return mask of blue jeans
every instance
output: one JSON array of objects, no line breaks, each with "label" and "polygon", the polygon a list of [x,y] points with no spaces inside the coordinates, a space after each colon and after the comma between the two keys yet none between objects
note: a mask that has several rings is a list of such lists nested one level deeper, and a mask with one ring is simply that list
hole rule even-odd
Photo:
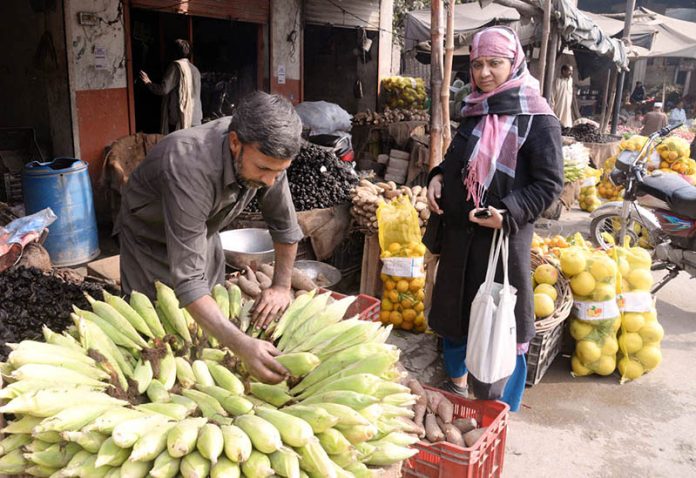
[{"label": "blue jeans", "polygon": [[[527,371],[526,356],[523,354],[517,356],[516,366],[512,374],[505,385],[501,400],[509,405],[512,412],[517,412],[520,407],[525,388]],[[467,370],[465,361],[467,344],[465,339],[461,342],[450,340],[443,337],[443,356],[446,370],[449,377],[454,378],[459,378],[466,374]]]}]

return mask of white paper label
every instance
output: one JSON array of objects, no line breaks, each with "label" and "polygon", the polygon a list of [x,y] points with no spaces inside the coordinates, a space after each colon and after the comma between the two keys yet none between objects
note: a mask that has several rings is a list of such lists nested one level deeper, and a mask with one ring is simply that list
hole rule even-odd
[{"label": "white paper label", "polygon": [[281,85],[286,83],[286,69],[284,64],[279,64],[277,68],[277,82],[280,86]]},{"label": "white paper label", "polygon": [[650,293],[645,291],[640,292],[628,292],[617,295],[617,301],[619,309],[623,312],[649,312],[653,310],[653,299]]},{"label": "white paper label", "polygon": [[95,69],[99,70],[103,70],[107,69],[107,49],[104,47],[94,47],[94,56],[95,64],[94,62]]},{"label": "white paper label", "polygon": [[620,313],[616,301],[594,302],[589,302],[575,301],[573,304],[573,314],[579,319],[587,321],[595,321],[611,319],[619,317]]},{"label": "white paper label", "polygon": [[382,258],[383,264],[382,273],[392,276],[407,278],[423,277],[425,275],[424,268],[424,261],[423,257],[404,258],[402,257],[395,257],[391,258]]},{"label": "white paper label", "polygon": [[597,177],[593,176],[586,178],[582,181],[581,186],[581,188],[589,187],[594,186],[597,184]]}]

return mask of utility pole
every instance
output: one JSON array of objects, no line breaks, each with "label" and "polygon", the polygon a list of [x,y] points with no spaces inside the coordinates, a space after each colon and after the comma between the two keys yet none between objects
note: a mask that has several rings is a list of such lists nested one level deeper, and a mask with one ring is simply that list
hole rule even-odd
[{"label": "utility pole", "polygon": [[[618,76],[617,89],[611,127],[611,134],[616,134],[623,94],[624,84],[626,73],[623,69]],[[630,44],[630,30],[633,17],[633,12],[635,8],[635,0],[626,0],[626,9],[623,34],[622,38],[623,38],[625,44]]]},{"label": "utility pole", "polygon": [[431,5],[431,109],[430,132],[429,165],[429,169],[432,169],[442,161],[442,110],[441,97],[443,66],[443,35],[442,0],[432,0]]},{"label": "utility pole", "polygon": [[451,83],[454,45],[454,11],[455,5],[454,0],[447,0],[447,5],[446,12],[447,12],[444,70],[443,86],[441,91],[442,107],[443,139],[442,151],[446,152],[451,141],[450,110],[450,88]]},{"label": "utility pole", "polygon": [[538,69],[538,78],[540,85],[540,90],[543,94],[544,90],[547,56],[551,23],[551,0],[545,0],[543,16],[543,22],[542,35],[540,47]]}]

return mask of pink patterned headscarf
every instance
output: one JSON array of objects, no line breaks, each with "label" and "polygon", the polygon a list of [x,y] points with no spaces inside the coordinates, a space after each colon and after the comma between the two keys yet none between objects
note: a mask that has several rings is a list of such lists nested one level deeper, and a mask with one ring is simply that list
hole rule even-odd
[{"label": "pink patterned headscarf", "polygon": [[514,178],[518,152],[526,139],[531,122],[528,117],[523,121],[518,121],[518,116],[547,115],[554,115],[547,102],[541,95],[538,81],[528,72],[522,47],[514,31],[505,26],[495,26],[481,31],[473,37],[470,49],[470,61],[483,57],[498,57],[510,59],[512,64],[510,76],[506,81],[488,93],[482,92],[476,85],[472,68],[471,73],[472,93],[465,98],[462,113],[464,117],[481,116],[481,120],[472,132],[477,141],[472,150],[464,183],[468,191],[467,199],[472,199],[476,207],[481,207],[482,202],[496,172],[499,171]]}]

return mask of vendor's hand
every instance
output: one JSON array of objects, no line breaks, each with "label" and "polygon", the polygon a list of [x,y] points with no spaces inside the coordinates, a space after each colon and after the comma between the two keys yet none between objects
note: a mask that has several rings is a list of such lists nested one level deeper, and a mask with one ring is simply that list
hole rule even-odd
[{"label": "vendor's hand", "polygon": [[291,291],[289,288],[274,285],[263,291],[256,301],[252,313],[252,325],[256,328],[264,329],[285,310],[292,300]]},{"label": "vendor's hand", "polygon": [[475,213],[482,210],[487,209],[485,208],[476,208],[471,210],[469,214],[469,221],[481,225],[479,226],[487,227],[495,229],[501,229],[503,224],[503,217],[501,212],[493,207],[487,208],[491,212],[491,216],[486,218],[481,218],[475,217]]},{"label": "vendor's hand", "polygon": [[151,83],[151,81],[147,73],[141,70],[139,73],[139,76],[145,85],[147,85]]},{"label": "vendor's hand", "polygon": [[275,359],[281,353],[269,342],[245,336],[244,340],[235,347],[234,352],[244,363],[252,376],[265,383],[274,384],[278,383],[286,379],[289,375],[288,371]]},{"label": "vendor's hand", "polygon": [[427,201],[429,209],[434,213],[439,215],[444,214],[438,203],[438,200],[441,198],[443,181],[443,174],[436,174],[431,180],[428,186],[427,195]]}]

